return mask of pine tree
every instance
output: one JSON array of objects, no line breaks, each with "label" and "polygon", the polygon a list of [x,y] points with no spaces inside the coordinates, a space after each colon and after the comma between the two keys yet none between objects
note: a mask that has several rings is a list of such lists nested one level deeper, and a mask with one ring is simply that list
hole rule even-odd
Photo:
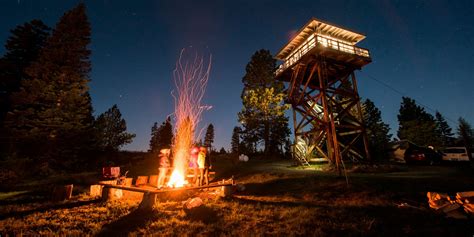
[{"label": "pine tree", "polygon": [[387,158],[386,153],[390,141],[391,135],[389,132],[389,125],[383,122],[380,111],[370,99],[366,99],[363,104],[364,119],[364,123],[366,127],[367,137],[368,135],[369,148],[372,157],[376,159],[379,158]]},{"label": "pine tree", "polygon": [[10,147],[11,137],[6,125],[4,123],[7,112],[12,109],[11,93],[17,92],[20,88],[21,82],[27,78],[25,70],[33,61],[37,59],[40,50],[43,46],[45,41],[49,34],[50,29],[41,20],[33,20],[10,30],[11,34],[5,45],[6,53],[0,60],[0,157],[8,154],[8,148]]},{"label": "pine tree", "polygon": [[120,111],[117,106],[118,105],[114,105],[109,109],[103,113],[98,116],[94,123],[94,128],[96,132],[96,138],[97,146],[100,150],[107,151],[118,151],[121,146],[131,143],[136,134],[127,133],[127,128],[125,119],[123,119]]},{"label": "pine tree", "polygon": [[397,134],[399,139],[406,139],[411,141],[418,145],[425,146],[432,146],[436,147],[441,145],[441,142],[436,131],[436,123],[432,115],[428,113],[421,107],[416,104],[415,100],[407,97],[402,97],[402,102],[400,108],[398,117],[399,125],[399,129]]},{"label": "pine tree", "polygon": [[[244,86],[241,97],[243,104],[243,110],[238,114],[239,120],[243,125],[244,129],[242,134],[243,142],[249,150],[255,150],[261,140],[262,140],[265,154],[273,153],[279,151],[273,150],[278,146],[272,146],[272,129],[273,126],[282,128],[286,131],[283,117],[285,117],[284,112],[288,107],[284,103],[285,94],[283,93],[284,87],[283,83],[274,79],[274,71],[276,67],[276,61],[268,50],[261,50],[255,52],[246,68],[246,73],[243,79]],[[274,132],[273,143],[287,139],[286,137],[280,138],[275,138],[275,135],[279,134],[283,136],[287,136],[285,132],[278,133]]]},{"label": "pine tree", "polygon": [[89,44],[91,31],[89,22],[86,15],[85,5],[81,3],[77,6],[63,15],[53,31],[52,35],[48,38],[37,59],[26,70],[28,80],[22,80],[20,91],[12,95],[13,109],[12,113],[7,116],[10,130],[18,142],[29,145],[27,150],[35,154],[42,154],[48,157],[66,157],[70,158],[76,156],[87,143],[78,142],[90,137],[91,125],[92,109],[90,97],[88,91],[89,73],[91,69]]},{"label": "pine tree", "polygon": [[213,124],[209,124],[206,130],[204,141],[204,146],[207,147],[212,150],[212,145],[214,141],[214,128]]},{"label": "pine tree", "polygon": [[154,123],[154,124],[152,128],[152,134],[150,142],[150,147],[149,152],[156,154],[161,149],[166,148],[170,148],[173,140],[173,128],[171,122],[171,118],[169,117],[158,127],[157,123]]},{"label": "pine tree", "polygon": [[468,149],[468,154],[471,159],[472,159],[471,155],[471,151],[474,146],[474,131],[471,126],[464,118],[460,117],[458,120],[459,125],[458,126],[457,130],[458,138],[459,142]]},{"label": "pine tree", "polygon": [[445,147],[451,146],[454,140],[452,130],[451,128],[445,119],[441,114],[440,112],[436,111],[435,115],[436,123],[436,131],[441,140],[441,144],[444,148]]},{"label": "pine tree", "polygon": [[152,127],[151,130],[151,137],[150,139],[148,152],[150,153],[154,153],[157,152],[158,147],[157,144],[159,133],[159,129],[158,124],[159,123],[155,122]]},{"label": "pine tree", "polygon": [[32,20],[11,30],[11,35],[7,40],[5,45],[6,53],[0,60],[0,128],[2,124],[7,111],[10,110],[10,102],[9,98],[12,93],[16,92],[20,89],[21,81],[28,78],[24,70],[37,58],[40,50],[43,46],[45,41],[49,34],[50,28],[41,21],[39,20]]},{"label": "pine tree", "polygon": [[291,132],[288,126],[288,118],[285,116],[278,116],[277,119],[281,120],[279,121],[273,122],[273,125],[271,126],[270,141],[270,151],[275,154],[284,155],[286,143]]},{"label": "pine tree", "polygon": [[221,147],[220,151],[219,149],[219,154],[227,154],[227,152],[224,147]]},{"label": "pine tree", "polygon": [[239,150],[240,146],[240,138],[241,128],[236,126],[233,130],[231,140],[231,153],[236,154],[237,154],[242,151]]}]

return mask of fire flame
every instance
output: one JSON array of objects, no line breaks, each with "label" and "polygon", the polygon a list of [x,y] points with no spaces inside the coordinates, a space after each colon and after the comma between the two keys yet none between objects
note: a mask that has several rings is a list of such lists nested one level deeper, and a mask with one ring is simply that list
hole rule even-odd
[{"label": "fire flame", "polygon": [[173,169],[172,174],[168,183],[168,187],[183,187],[186,183],[186,174],[188,163],[189,154],[194,141],[195,130],[200,121],[202,112],[211,107],[201,105],[201,101],[204,95],[208,80],[211,67],[211,61],[212,57],[209,57],[209,64],[205,67],[203,57],[195,56],[193,60],[183,60],[184,49],[182,49],[173,74],[177,94],[172,94],[175,101],[175,125],[176,130],[173,142]]},{"label": "fire flame", "polygon": [[177,188],[182,187],[187,184],[187,181],[185,179],[184,174],[179,171],[181,170],[175,169],[174,169],[170,177],[168,184],[169,187]]}]

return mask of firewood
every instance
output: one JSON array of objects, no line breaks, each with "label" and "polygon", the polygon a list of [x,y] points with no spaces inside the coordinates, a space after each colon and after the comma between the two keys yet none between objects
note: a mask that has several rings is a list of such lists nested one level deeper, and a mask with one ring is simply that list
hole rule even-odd
[{"label": "firewood", "polygon": [[455,210],[460,208],[462,206],[456,203],[454,204],[447,205],[447,206],[442,208],[442,211],[445,213],[447,213]]},{"label": "firewood", "polygon": [[456,195],[457,198],[460,199],[471,197],[474,197],[474,191],[469,191],[465,192],[458,192]]},{"label": "firewood", "polygon": [[474,214],[474,204],[465,204],[463,205],[464,209],[467,213]]},{"label": "firewood", "polygon": [[467,219],[467,217],[460,209],[456,209],[456,210],[451,211],[448,213],[446,213],[446,216],[450,218],[461,219]]}]

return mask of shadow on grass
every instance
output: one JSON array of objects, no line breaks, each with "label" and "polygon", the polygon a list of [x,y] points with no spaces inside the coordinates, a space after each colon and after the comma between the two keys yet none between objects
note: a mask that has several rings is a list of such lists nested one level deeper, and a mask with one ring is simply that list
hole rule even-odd
[{"label": "shadow on grass", "polygon": [[194,221],[201,221],[206,224],[214,223],[218,221],[218,219],[217,212],[213,209],[209,207],[203,205],[198,207],[190,209],[185,209],[186,217],[191,220]]},{"label": "shadow on grass", "polygon": [[[138,229],[146,227],[151,221],[155,221],[159,219],[166,219],[170,218],[170,215],[156,210],[145,210],[135,209],[135,210],[124,216],[108,224],[104,225],[98,235],[99,236],[126,236],[130,233],[138,230]],[[188,219],[191,221],[200,221],[206,224],[214,223],[218,221],[218,217],[217,212],[213,209],[204,205],[199,207],[193,208],[185,211],[187,220]]]},{"label": "shadow on grass", "polygon": [[224,199],[225,201],[230,202],[236,202],[240,204],[246,204],[266,206],[272,206],[293,207],[306,207],[319,208],[328,207],[326,206],[320,205],[318,204],[301,201],[300,202],[284,201],[277,201],[257,200],[248,199],[244,198],[233,197],[229,199]]},{"label": "shadow on grass", "polygon": [[156,219],[157,217],[154,211],[147,211],[136,209],[127,215],[112,222],[103,226],[101,230],[97,236],[127,236],[128,233],[134,231],[138,229],[146,226],[150,220]]},{"label": "shadow on grass", "polygon": [[95,203],[97,203],[101,200],[89,200],[85,201],[81,201],[64,203],[54,204],[49,205],[29,210],[15,212],[11,212],[7,214],[0,215],[0,220],[2,220],[13,217],[17,218],[21,218],[28,215],[32,214],[36,212],[44,212],[52,210],[62,209],[66,209],[78,207]]}]

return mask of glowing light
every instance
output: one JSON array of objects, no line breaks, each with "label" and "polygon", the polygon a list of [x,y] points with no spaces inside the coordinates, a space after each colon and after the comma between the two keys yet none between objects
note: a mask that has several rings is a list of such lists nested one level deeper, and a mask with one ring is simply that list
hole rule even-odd
[{"label": "glowing light", "polygon": [[183,172],[182,174],[181,171],[177,169],[174,169],[170,177],[168,184],[169,187],[177,188],[185,186],[187,184],[187,180],[186,182]]},{"label": "glowing light", "polygon": [[[176,94],[172,93],[175,103],[175,126],[176,130],[173,142],[173,169],[172,174],[168,183],[168,187],[181,187],[187,184],[185,180],[189,156],[191,148],[195,140],[194,138],[198,123],[200,122],[202,112],[211,108],[210,106],[201,105],[201,101],[204,95],[208,80],[211,67],[211,62],[212,56],[209,57],[209,63],[205,66],[203,57],[199,57],[197,54],[193,57],[188,58],[184,57],[185,50],[183,49],[177,62],[176,67],[173,73],[174,81],[176,89]],[[199,137],[201,130],[196,137]]]}]

